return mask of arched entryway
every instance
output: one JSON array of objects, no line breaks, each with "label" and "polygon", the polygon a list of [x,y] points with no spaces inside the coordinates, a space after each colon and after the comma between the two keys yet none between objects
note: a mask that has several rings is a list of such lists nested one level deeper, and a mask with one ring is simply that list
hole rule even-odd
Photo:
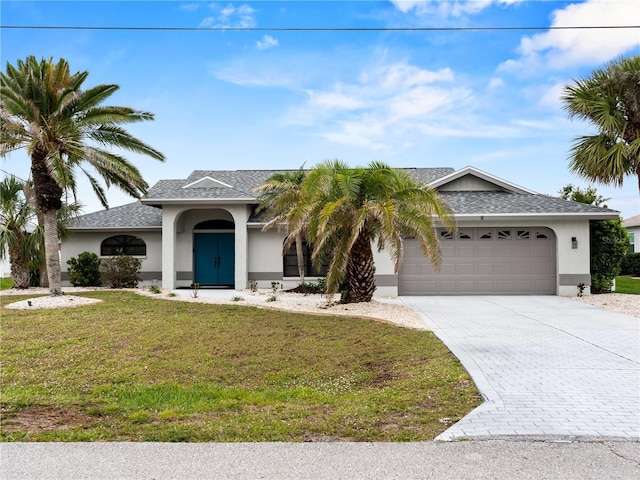
[{"label": "arched entryway", "polygon": [[194,283],[203,286],[226,286],[233,287],[235,282],[235,230],[233,221],[218,219],[202,221],[193,227],[193,265]]}]

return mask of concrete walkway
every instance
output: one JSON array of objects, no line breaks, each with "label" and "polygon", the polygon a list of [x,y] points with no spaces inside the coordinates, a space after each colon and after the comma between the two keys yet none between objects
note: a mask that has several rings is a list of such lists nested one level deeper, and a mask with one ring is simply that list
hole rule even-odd
[{"label": "concrete walkway", "polygon": [[436,440],[454,440],[464,438],[520,437],[583,440],[611,439],[640,440],[640,319],[559,297],[524,297],[489,296],[485,297],[402,297],[403,303],[420,313],[427,324],[461,361],[487,401],[439,436]]}]

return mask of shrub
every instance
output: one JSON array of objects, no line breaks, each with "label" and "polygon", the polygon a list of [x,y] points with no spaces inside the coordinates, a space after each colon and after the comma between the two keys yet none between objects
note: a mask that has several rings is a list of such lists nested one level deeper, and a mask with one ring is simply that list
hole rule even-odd
[{"label": "shrub", "polygon": [[69,279],[73,286],[78,287],[100,286],[103,283],[101,282],[100,269],[101,261],[95,253],[85,251],[79,254],[77,260],[74,256],[67,261]]},{"label": "shrub", "polygon": [[636,277],[640,277],[640,252],[632,253],[625,256],[622,262],[621,273],[623,275],[630,275]]},{"label": "shrub", "polygon": [[101,276],[103,283],[112,288],[133,288],[137,287],[138,283],[141,279],[138,274],[141,268],[141,260],[134,257],[121,255],[102,260],[100,267]]},{"label": "shrub", "polygon": [[591,292],[596,293],[609,292],[611,289],[613,281],[620,272],[621,268],[621,264],[629,248],[629,238],[626,231],[622,225],[621,220],[600,221],[592,222],[590,226],[591,260]]}]

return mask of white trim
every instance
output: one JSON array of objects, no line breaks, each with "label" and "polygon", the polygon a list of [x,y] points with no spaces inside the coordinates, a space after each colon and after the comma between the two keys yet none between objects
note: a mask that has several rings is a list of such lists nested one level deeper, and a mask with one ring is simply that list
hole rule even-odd
[{"label": "white trim", "polygon": [[471,166],[467,166],[435,181],[428,185],[435,189],[449,183],[466,175],[472,175],[510,191],[516,193],[538,194],[539,193],[517,185],[483,171]]},{"label": "white trim", "polygon": [[202,178],[180,188],[189,188],[202,182],[209,180],[219,184],[225,187],[231,188],[235,188],[234,187],[209,176],[206,176]]},{"label": "white trim", "polygon": [[193,204],[194,207],[210,204],[229,204],[231,203],[236,204],[240,203],[245,204],[252,204],[256,203],[256,197],[232,198],[224,197],[226,198],[184,198],[180,199],[172,198],[148,198],[140,200],[142,204],[152,206],[159,203],[166,204]]},{"label": "white trim", "polygon": [[161,231],[163,226],[159,226],[123,226],[115,227],[117,226],[107,227],[66,227],[67,230],[72,231],[99,232],[124,231],[140,230],[149,231]]}]

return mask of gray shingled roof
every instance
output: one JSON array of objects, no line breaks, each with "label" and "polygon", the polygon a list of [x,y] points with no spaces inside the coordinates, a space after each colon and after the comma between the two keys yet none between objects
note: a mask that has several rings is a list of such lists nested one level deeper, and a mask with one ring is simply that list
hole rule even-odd
[{"label": "gray shingled roof", "polygon": [[[466,215],[571,214],[601,214],[605,213],[618,214],[615,210],[596,207],[539,194],[524,194],[502,191],[445,191],[439,193],[450,205],[456,215]],[[196,170],[185,180],[161,180],[152,187],[144,200],[153,203],[153,199],[223,199],[228,198],[245,199],[250,203],[255,197],[254,188],[260,185],[272,175],[283,170],[256,170],[216,171]],[[71,224],[69,228],[141,228],[161,227],[161,209],[135,202],[130,204],[81,216]],[[405,170],[420,182],[430,183],[454,172],[454,168],[406,168]],[[200,188],[196,185],[188,188],[182,188],[208,176],[233,187]],[[257,215],[253,213],[248,222],[261,223],[265,221],[264,213]]]},{"label": "gray shingled roof", "polygon": [[549,214],[553,213],[568,214],[608,213],[617,214],[615,210],[602,208],[539,194],[520,194],[508,192],[494,191],[485,192],[473,191],[458,192],[454,191],[440,192],[440,196],[448,202],[456,215],[481,214]]},{"label": "gray shingled roof", "polygon": [[[283,170],[247,170],[225,171],[195,170],[184,180],[161,180],[153,186],[143,200],[147,204],[156,199],[223,199],[227,198],[240,199],[252,199],[257,196],[252,190],[261,185],[274,174],[283,172]],[[430,183],[454,172],[456,170],[448,168],[410,168],[404,169],[420,182]],[[207,177],[220,181],[231,186],[232,188],[222,186],[213,188],[201,188],[197,186],[184,188],[186,186]]]},{"label": "gray shingled roof", "polygon": [[157,208],[141,204],[139,201],[134,203],[128,204],[84,215],[70,222],[69,228],[125,228],[129,227],[134,228],[149,228],[154,227],[161,228],[162,224],[162,210]]}]

